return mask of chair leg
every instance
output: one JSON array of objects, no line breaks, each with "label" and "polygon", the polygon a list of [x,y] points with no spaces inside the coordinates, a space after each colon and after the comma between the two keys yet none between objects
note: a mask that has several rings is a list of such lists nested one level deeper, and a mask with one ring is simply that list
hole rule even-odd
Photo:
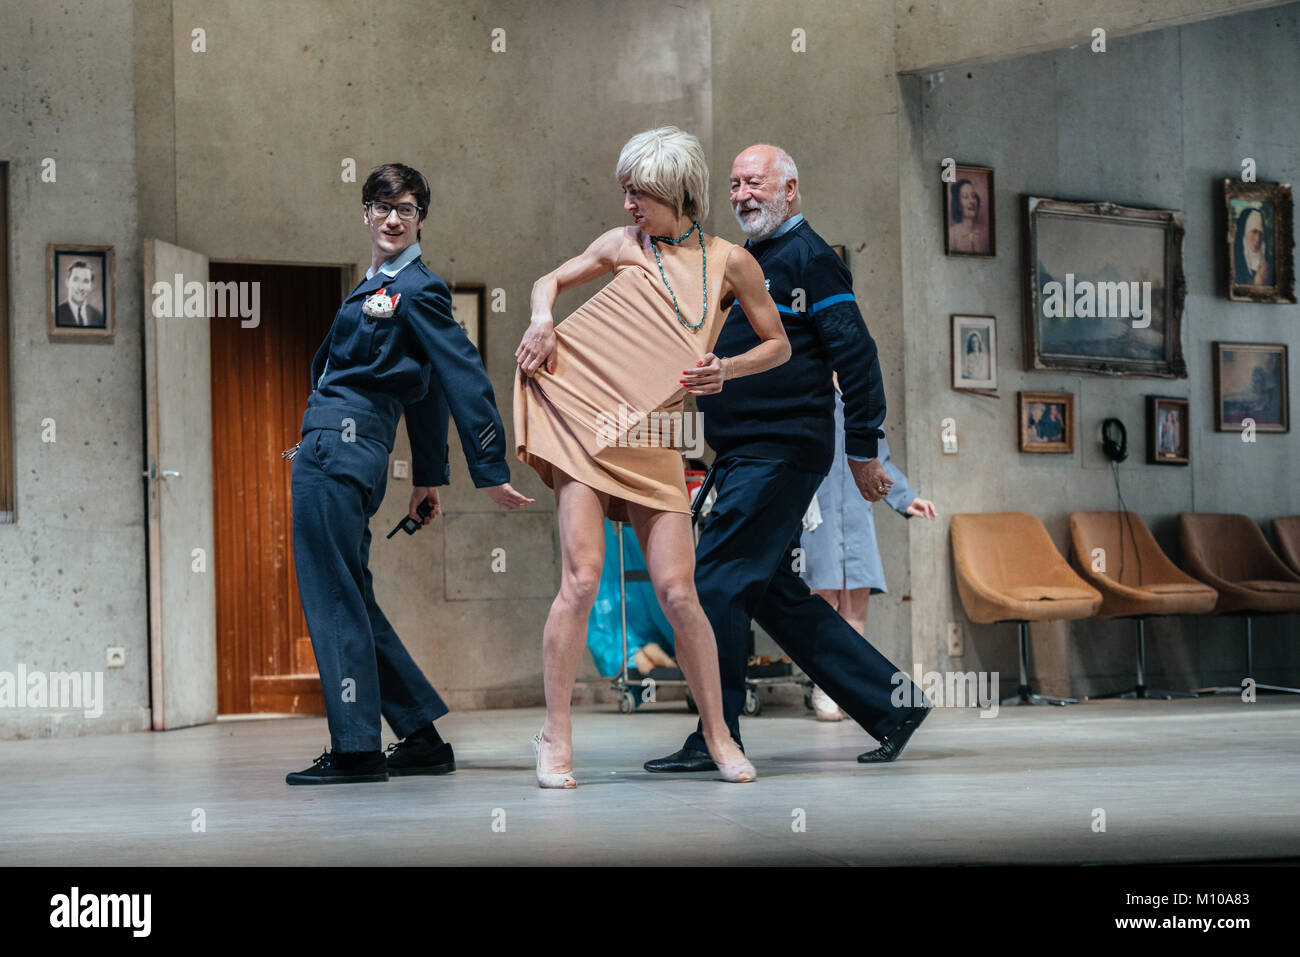
[{"label": "chair leg", "polygon": [[[1251,626],[1251,619],[1248,615],[1247,620],[1247,676],[1253,679],[1254,675],[1253,666],[1253,634]],[[1300,688],[1255,683],[1256,691],[1265,691],[1277,693],[1283,693],[1300,694]]]},{"label": "chair leg", "polygon": [[1028,670],[1029,630],[1028,622],[1021,621],[1019,625],[1019,683],[1017,695],[1003,699],[1000,703],[1002,706],[1019,705],[1043,705],[1048,704],[1061,706],[1078,703],[1078,699],[1033,693],[1029,687]]},{"label": "chair leg", "polygon": [[[1246,614],[1245,619],[1246,645],[1246,676],[1253,679],[1253,616]],[[1281,693],[1300,694],[1300,688],[1262,684],[1254,684],[1254,690]],[[1240,695],[1243,689],[1239,686],[1222,686],[1199,690],[1203,694],[1229,694]]]},{"label": "chair leg", "polygon": [[1115,696],[1124,699],[1148,699],[1169,700],[1175,698],[1196,698],[1199,694],[1189,691],[1176,691],[1148,688],[1145,682],[1146,671],[1145,618],[1136,618],[1138,629],[1136,687],[1131,690]]}]

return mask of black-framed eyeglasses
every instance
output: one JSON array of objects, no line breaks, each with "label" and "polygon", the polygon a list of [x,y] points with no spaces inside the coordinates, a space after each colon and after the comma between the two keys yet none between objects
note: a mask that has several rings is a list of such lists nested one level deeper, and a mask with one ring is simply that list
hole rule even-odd
[{"label": "black-framed eyeglasses", "polygon": [[408,203],[402,203],[395,206],[388,203],[374,201],[365,204],[373,216],[377,217],[381,220],[387,219],[393,209],[397,210],[399,218],[404,221],[414,221],[423,211],[422,207]]}]

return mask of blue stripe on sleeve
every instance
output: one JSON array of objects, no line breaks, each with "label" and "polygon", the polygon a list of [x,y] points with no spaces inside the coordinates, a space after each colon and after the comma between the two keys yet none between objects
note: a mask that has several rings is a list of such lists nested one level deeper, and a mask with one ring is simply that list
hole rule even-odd
[{"label": "blue stripe on sleeve", "polygon": [[844,293],[831,296],[819,301],[811,306],[810,313],[814,314],[822,309],[841,302],[849,302],[855,300],[855,296],[851,293]]}]

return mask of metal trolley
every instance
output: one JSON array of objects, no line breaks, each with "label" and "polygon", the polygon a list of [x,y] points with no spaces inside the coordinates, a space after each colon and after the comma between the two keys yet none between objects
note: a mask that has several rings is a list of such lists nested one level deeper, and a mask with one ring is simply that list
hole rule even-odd
[{"label": "metal trolley", "polygon": [[[620,672],[610,682],[610,687],[618,693],[618,712],[628,715],[637,709],[640,696],[659,686],[686,688],[686,703],[691,713],[699,713],[681,669],[658,667],[645,674],[627,666],[628,648],[626,602],[626,585],[630,582],[650,582],[648,570],[626,570],[623,548],[624,523],[616,522],[619,551],[619,581],[622,663]],[[758,691],[761,687],[793,686],[803,689],[805,707],[812,711],[812,681],[802,674],[795,674],[791,663],[779,662],[749,663],[746,672],[746,695],[743,712],[747,716],[756,716],[762,712],[762,703]],[[692,505],[691,518],[698,543],[698,522],[715,480],[714,468],[709,467]]]}]

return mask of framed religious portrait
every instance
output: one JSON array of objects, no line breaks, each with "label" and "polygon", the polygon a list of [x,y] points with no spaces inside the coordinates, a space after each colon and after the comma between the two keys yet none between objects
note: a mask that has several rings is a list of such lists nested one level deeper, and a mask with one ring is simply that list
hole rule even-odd
[{"label": "framed religious portrait", "polygon": [[958,390],[990,391],[997,389],[997,353],[995,316],[953,314],[951,318],[952,338],[952,388]]},{"label": "framed religious portrait", "polygon": [[112,342],[115,334],[115,262],[113,246],[100,244],[63,244],[49,243],[46,248],[47,298],[47,327],[49,340],[58,341]]},{"label": "framed religious portrait", "polygon": [[1189,401],[1185,398],[1148,395],[1146,399],[1147,415],[1147,464],[1176,465],[1189,465],[1190,456]]},{"label": "framed religious portrait", "polygon": [[1226,178],[1223,182],[1226,209],[1228,271],[1228,299],[1237,301],[1296,304],[1294,274],[1293,201],[1291,184],[1246,182]]},{"label": "framed religious portrait", "polygon": [[1257,432],[1289,432],[1289,395],[1288,350],[1286,344],[1230,342],[1212,342],[1215,410],[1215,427],[1217,431],[1239,432],[1251,427]]},{"label": "framed religious portrait", "polygon": [[478,352],[486,369],[485,331],[486,327],[486,288],[485,284],[465,283],[457,283],[451,286],[451,296],[453,317],[462,328]]},{"label": "framed religious portrait", "polygon": [[1020,451],[1035,453],[1073,453],[1075,424],[1073,394],[1066,392],[1040,392],[1022,391],[1018,393]]},{"label": "framed religious portrait", "polygon": [[944,171],[944,245],[946,255],[986,258],[993,258],[996,254],[994,195],[994,170],[990,167],[956,164],[948,174],[948,166]]},{"label": "framed religious portrait", "polygon": [[1025,198],[1025,369],[1091,373],[1117,376],[1186,378],[1187,372],[1181,344],[1181,324],[1186,288],[1182,265],[1183,219],[1179,211],[1128,207],[1102,202],[1075,202],[1029,196]]}]

